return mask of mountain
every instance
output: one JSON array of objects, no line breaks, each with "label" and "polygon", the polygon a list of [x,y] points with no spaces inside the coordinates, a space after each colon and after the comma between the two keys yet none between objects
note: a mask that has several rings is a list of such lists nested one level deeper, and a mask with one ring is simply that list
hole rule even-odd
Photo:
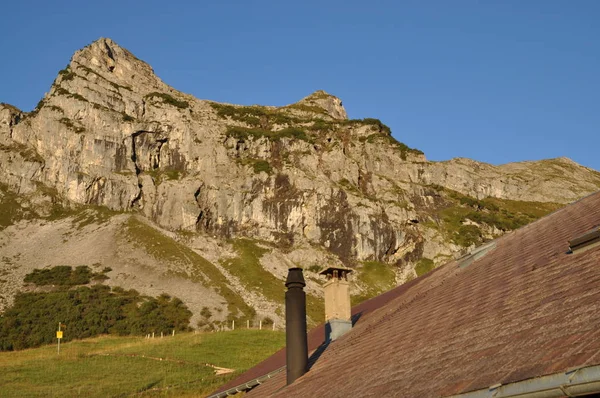
[{"label": "mountain", "polygon": [[365,299],[421,274],[487,240],[497,237],[600,188],[600,173],[563,158],[496,166],[467,159],[431,162],[421,152],[394,140],[388,127],[377,119],[349,120],[340,99],[321,90],[284,107],[232,105],[197,99],[167,86],[154,73],[151,67],[111,40],[103,38],[76,52],[33,112],[25,113],[10,105],[0,104],[0,258],[0,310],[10,305],[16,292],[31,289],[21,279],[34,269],[56,265],[87,265],[95,269],[111,268],[106,284],[138,289],[142,294],[155,295],[166,292],[182,299],[194,313],[192,324],[217,325],[226,320],[270,318],[280,325],[282,317],[283,280],[288,266],[303,266],[308,272],[309,314],[313,323],[322,318],[318,271],[323,265],[342,264],[356,268],[354,300]]}]

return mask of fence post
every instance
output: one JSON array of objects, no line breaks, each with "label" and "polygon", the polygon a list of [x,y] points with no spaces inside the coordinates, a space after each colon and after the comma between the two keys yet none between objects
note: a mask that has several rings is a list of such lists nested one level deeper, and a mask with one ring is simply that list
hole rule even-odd
[{"label": "fence post", "polygon": [[235,320],[232,320],[232,330],[235,330]]},{"label": "fence post", "polygon": [[262,320],[260,320],[259,323],[259,330],[262,330]]}]

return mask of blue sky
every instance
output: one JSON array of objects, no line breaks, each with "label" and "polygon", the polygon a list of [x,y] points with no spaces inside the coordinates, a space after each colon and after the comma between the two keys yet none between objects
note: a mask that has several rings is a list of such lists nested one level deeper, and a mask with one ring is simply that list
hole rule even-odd
[{"label": "blue sky", "polygon": [[30,111],[49,88],[58,71],[67,64],[73,52],[100,37],[109,37],[150,64],[165,83],[199,98],[242,104],[282,105],[292,103],[320,88],[341,98],[351,118],[377,117],[390,126],[396,139],[424,151],[429,160],[445,160],[454,157],[467,157],[493,164],[565,156],[600,171],[600,0],[426,1],[167,1],[23,1],[3,3],[0,30],[0,100]]}]

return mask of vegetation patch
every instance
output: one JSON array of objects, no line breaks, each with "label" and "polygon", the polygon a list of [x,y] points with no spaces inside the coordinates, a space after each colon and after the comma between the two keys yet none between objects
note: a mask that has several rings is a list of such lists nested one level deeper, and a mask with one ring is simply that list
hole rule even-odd
[{"label": "vegetation patch", "polygon": [[79,230],[85,227],[92,224],[103,224],[108,222],[112,217],[116,215],[121,214],[121,212],[115,211],[103,206],[88,205],[84,208],[76,213],[71,223]]},{"label": "vegetation patch", "polygon": [[[25,396],[29,397],[72,396],[98,397],[159,396],[187,397],[208,395],[224,383],[236,377],[277,351],[285,345],[285,333],[265,330],[237,330],[232,332],[214,333],[176,333],[175,337],[156,338],[105,336],[70,342],[61,345],[60,356],[56,351],[56,344],[28,350],[0,353],[2,394],[10,397]],[[235,369],[233,373],[216,376],[213,366]],[[67,324],[65,336],[70,332]]]},{"label": "vegetation patch", "polygon": [[273,169],[271,165],[267,160],[250,158],[244,159],[238,159],[238,162],[243,165],[250,165],[255,173],[259,173],[264,172],[268,174],[272,173]]},{"label": "vegetation patch", "polygon": [[[367,137],[361,138],[361,142],[373,143],[383,141],[392,145],[400,151],[400,156],[405,160],[409,154],[424,154],[419,150],[411,148],[404,144],[397,141],[392,137],[390,128],[377,119],[371,118],[340,121],[329,121],[322,118],[322,116],[328,116],[327,111],[320,107],[308,104],[294,104],[281,108],[275,109],[259,106],[237,106],[215,103],[210,104],[220,117],[243,123],[250,127],[234,126],[229,126],[226,134],[237,139],[264,138],[275,140],[288,137],[314,143],[314,138],[307,133],[332,132],[342,126],[368,125],[375,126],[377,132]],[[322,115],[315,120],[314,117],[302,118],[295,117],[284,113],[286,109],[295,109],[318,115]],[[289,127],[279,130],[274,130],[273,125],[286,125]],[[307,121],[313,123],[307,126]]]},{"label": "vegetation patch", "polygon": [[317,90],[306,98],[307,100],[311,100],[328,99],[334,97],[323,90]]},{"label": "vegetation patch", "polygon": [[[103,285],[95,285],[91,287],[82,286],[72,289],[63,287],[53,291],[38,293],[17,293],[13,306],[6,311],[0,321],[0,350],[18,350],[52,343],[55,338],[55,331],[59,322],[64,325],[64,341],[85,338],[110,333],[123,335],[136,334],[140,335],[152,332],[170,333],[174,330],[184,331],[189,329],[189,322],[192,314],[181,300],[164,294],[156,298],[142,296],[134,290],[127,291]],[[81,280],[86,278],[80,275]]]},{"label": "vegetation patch", "polygon": [[379,119],[369,118],[363,119],[354,119],[345,121],[345,124],[354,125],[369,125],[377,127],[378,132],[368,136],[359,138],[360,142],[374,143],[382,141],[382,142],[386,142],[400,151],[400,155],[403,160],[407,159],[408,154],[419,155],[423,155],[423,152],[415,148],[411,148],[405,144],[396,140],[391,134],[391,129],[386,125],[382,123]]},{"label": "vegetation patch", "polygon": [[210,105],[216,112],[219,117],[230,119],[234,121],[241,122],[253,127],[259,127],[263,129],[267,129],[274,124],[281,125],[291,125],[300,122],[300,119],[285,114],[279,110],[275,109],[270,109],[263,106],[236,106],[211,102]]},{"label": "vegetation patch", "polygon": [[169,169],[154,169],[146,172],[148,174],[153,178],[155,185],[158,185],[164,181],[171,180],[178,180],[182,177],[183,173],[179,170]]},{"label": "vegetation patch", "polygon": [[179,100],[166,93],[153,92],[146,95],[145,98],[158,98],[162,100],[164,104],[165,103],[181,109],[185,109],[189,107],[189,103],[187,101]]},{"label": "vegetation patch", "polygon": [[228,126],[226,134],[229,137],[233,137],[239,140],[247,140],[251,138],[255,139],[266,138],[273,141],[288,138],[301,140],[311,142],[310,138],[304,130],[294,127],[290,127],[280,130],[274,131],[257,128],[248,128],[236,126]]},{"label": "vegetation patch", "polygon": [[434,269],[435,266],[433,260],[425,257],[422,257],[417,263],[415,267],[415,271],[418,277],[419,276],[423,275]]},{"label": "vegetation patch", "polygon": [[83,285],[88,284],[93,280],[103,280],[108,279],[104,272],[100,273],[93,272],[88,266],[82,265],[83,266],[78,266],[74,269],[69,266],[56,266],[52,268],[40,269],[36,269],[31,273],[27,274],[24,278],[24,283],[32,283],[38,286],[50,285],[65,286]]},{"label": "vegetation patch", "polygon": [[39,111],[45,104],[45,99],[43,98],[39,100],[35,107],[31,112],[25,113],[23,115],[23,120],[26,120],[32,117],[36,116]]},{"label": "vegetation patch", "polygon": [[[236,276],[247,289],[259,293],[268,300],[277,303],[283,304],[285,296],[285,286],[284,282],[278,279],[261,265],[260,258],[271,250],[260,247],[255,241],[247,239],[238,239],[231,242],[239,257],[225,260],[221,263],[232,275]],[[310,324],[315,325],[324,319],[324,308],[322,302],[315,297],[307,294],[307,314],[310,319]]]},{"label": "vegetation patch", "polygon": [[375,126],[378,131],[388,136],[391,136],[391,130],[388,126],[383,123],[378,119],[372,118],[366,118],[364,119],[351,119],[344,121],[344,124],[351,125],[368,125]]},{"label": "vegetation patch", "polygon": [[134,121],[138,120],[135,117],[131,116],[124,112],[120,112],[113,109],[97,103],[88,101],[92,106],[94,109],[101,110],[108,112],[120,114],[122,118],[123,121],[128,122]]},{"label": "vegetation patch", "polygon": [[379,295],[395,287],[396,286],[395,275],[394,271],[390,265],[381,262],[373,261],[367,261],[362,263],[362,267],[358,268],[356,277],[359,285],[363,288],[363,292],[360,294],[352,297],[352,305],[356,305],[363,301]]},{"label": "vegetation patch", "polygon": [[63,207],[59,199],[56,189],[47,187],[41,183],[37,183],[38,193],[49,197],[52,202],[49,214],[40,215],[36,210],[36,207],[31,205],[26,197],[17,194],[10,190],[7,185],[0,183],[0,230],[12,225],[21,220],[25,220],[38,218],[42,218],[50,221],[64,218],[75,214],[74,210]]},{"label": "vegetation patch", "polygon": [[271,166],[268,161],[262,160],[258,160],[254,162],[253,163],[253,169],[255,173],[266,172],[267,174],[271,174],[272,170]]},{"label": "vegetation patch", "polygon": [[498,229],[503,232],[517,229],[550,213],[563,206],[562,204],[537,202],[517,201],[489,197],[481,200],[467,196],[455,191],[437,187],[438,191],[444,192],[449,201],[448,206],[438,211],[438,216],[441,221],[442,230],[454,243],[464,247],[483,243],[484,237],[480,225],[484,224]]},{"label": "vegetation patch", "polygon": [[246,304],[240,296],[229,288],[225,277],[218,268],[188,247],[166,236],[157,230],[131,216],[127,222],[123,237],[141,247],[148,253],[157,259],[168,264],[179,265],[180,269],[185,268],[187,272],[180,272],[178,275],[212,288],[226,300],[230,317],[247,318],[249,319],[255,315],[255,310]]},{"label": "vegetation patch", "polygon": [[34,213],[30,208],[21,206],[22,199],[15,193],[8,189],[8,187],[4,184],[0,183],[0,230],[12,225],[19,220],[33,218],[38,215]]},{"label": "vegetation patch", "polygon": [[67,127],[78,134],[85,132],[85,128],[84,127],[75,125],[74,122],[69,119],[65,117],[62,118],[58,121]]},{"label": "vegetation patch", "polygon": [[330,122],[319,118],[319,119],[315,120],[310,128],[311,130],[325,132],[335,130],[338,126],[338,124],[334,122]]},{"label": "vegetation patch", "polygon": [[[54,95],[60,95],[75,99],[81,101],[85,102],[89,102],[86,98],[77,93],[72,93],[65,89],[59,86],[55,88]],[[40,100],[41,104],[39,102],[37,107],[36,105],[36,110],[41,108],[42,105],[43,106],[43,100]]]},{"label": "vegetation patch", "polygon": [[325,109],[319,106],[296,103],[297,104],[292,104],[285,107],[285,108],[289,109],[293,109],[309,113],[322,115],[326,116],[330,116],[329,115]]},{"label": "vegetation patch", "polygon": [[489,197],[480,201],[484,208],[493,209],[497,208],[502,212],[503,208],[505,212],[516,214],[521,214],[528,218],[532,221],[547,215],[552,212],[564,207],[564,205],[559,203],[541,202],[515,201],[516,200],[502,199]]},{"label": "vegetation patch", "polygon": [[88,74],[92,74],[106,81],[112,86],[118,90],[120,88],[130,91],[133,89],[129,86],[120,85],[107,79],[92,69],[84,65],[78,64],[76,69],[80,69],[87,73]]},{"label": "vegetation patch", "polygon": [[66,81],[73,80],[76,75],[76,74],[71,71],[68,65],[67,66],[65,69],[61,70],[60,70],[58,74],[62,77],[62,81]]},{"label": "vegetation patch", "polygon": [[314,273],[318,273],[324,268],[320,265],[312,265],[304,269],[307,271],[309,271]]},{"label": "vegetation patch", "polygon": [[0,103],[0,107],[4,107],[10,109],[12,112],[17,113],[21,113],[21,110],[16,107],[13,105],[7,103],[1,102]]},{"label": "vegetation patch", "polygon": [[64,110],[61,107],[53,105],[49,105],[48,108],[49,109],[59,113],[64,114]]},{"label": "vegetation patch", "polygon": [[11,144],[13,145],[8,146],[0,144],[0,150],[6,152],[10,151],[19,153],[20,156],[25,160],[31,162],[40,163],[44,163],[43,157],[39,154],[35,148],[28,146],[24,144],[16,143]]},{"label": "vegetation patch", "polygon": [[339,185],[346,191],[354,194],[359,196],[363,196],[361,191],[358,189],[359,188],[347,179],[343,178],[339,181]]}]

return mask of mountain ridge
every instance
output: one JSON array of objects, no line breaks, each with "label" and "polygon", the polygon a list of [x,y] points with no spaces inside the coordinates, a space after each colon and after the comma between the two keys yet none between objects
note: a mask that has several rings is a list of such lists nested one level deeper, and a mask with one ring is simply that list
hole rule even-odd
[{"label": "mountain ridge", "polygon": [[[112,267],[108,284],[129,284],[144,293],[177,292],[176,285],[153,286],[174,273],[198,286],[198,295],[186,294],[183,301],[193,306],[194,321],[211,323],[267,315],[281,320],[281,282],[288,266],[303,266],[310,273],[308,289],[316,304],[320,296],[317,270],[325,264],[347,265],[358,269],[354,297],[361,300],[410,279],[484,242],[520,226],[600,188],[600,173],[562,158],[495,166],[461,157],[441,162],[427,161],[424,154],[395,140],[387,126],[377,119],[349,120],[340,99],[320,90],[286,107],[234,105],[199,99],[171,88],[155,75],[152,67],[104,37],[76,52],[33,112],[25,113],[9,105],[0,105],[0,198],[15,210],[2,223],[5,233],[2,241],[3,269],[14,286],[6,302],[20,289],[23,270],[73,261],[49,248],[41,256],[19,252],[19,247],[31,247],[35,229],[45,226],[65,239],[54,242],[86,263]],[[114,227],[101,238],[116,242],[103,259],[79,249],[73,239],[103,228],[106,223]],[[200,319],[202,307],[211,308],[211,319]],[[174,252],[156,250],[169,245],[179,248]],[[116,213],[103,217],[105,207]],[[82,217],[90,223],[80,228]]]}]

